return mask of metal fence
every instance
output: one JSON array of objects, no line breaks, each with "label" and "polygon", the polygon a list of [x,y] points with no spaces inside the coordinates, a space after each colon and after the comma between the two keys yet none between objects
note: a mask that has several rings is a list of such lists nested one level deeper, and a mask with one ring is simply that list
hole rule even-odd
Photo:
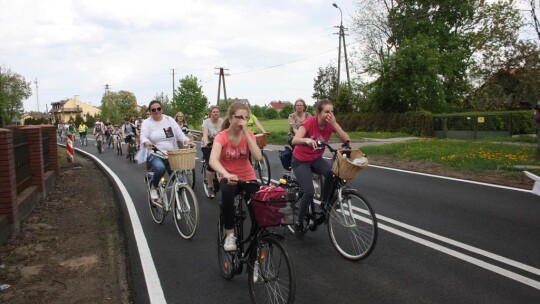
[{"label": "metal fence", "polygon": [[30,147],[28,135],[22,132],[17,128],[12,129],[13,133],[13,143],[15,163],[15,171],[17,187],[17,192],[18,194],[26,188],[31,185],[32,177],[31,173],[30,156],[30,152],[29,147]]}]

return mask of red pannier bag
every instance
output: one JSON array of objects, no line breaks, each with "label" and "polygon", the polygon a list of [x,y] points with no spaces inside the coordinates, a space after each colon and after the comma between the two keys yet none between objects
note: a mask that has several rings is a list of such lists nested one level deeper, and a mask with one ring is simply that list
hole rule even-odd
[{"label": "red pannier bag", "polygon": [[284,188],[273,185],[259,187],[259,191],[254,194],[251,200],[252,206],[258,226],[263,227],[270,227],[284,225],[289,225],[293,224],[293,209],[287,201],[287,194]]}]

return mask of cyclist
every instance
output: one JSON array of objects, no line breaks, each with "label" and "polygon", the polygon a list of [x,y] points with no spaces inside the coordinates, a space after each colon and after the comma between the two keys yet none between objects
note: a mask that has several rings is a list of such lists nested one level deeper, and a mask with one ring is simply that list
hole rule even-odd
[{"label": "cyclist", "polygon": [[[115,124],[112,131],[110,131],[110,136],[112,136],[113,143],[113,147],[116,148],[116,145],[121,143],[118,140],[118,134],[121,138],[122,136],[122,132],[119,124]],[[116,152],[119,156],[119,151],[117,151]]]},{"label": "cyclist", "polygon": [[324,181],[321,207],[325,208],[329,202],[332,194],[332,175],[330,163],[322,158],[324,147],[319,147],[317,141],[328,142],[332,133],[335,133],[343,143],[350,141],[348,134],[344,131],[337,122],[334,113],[333,103],[329,99],[318,100],[316,107],[316,116],[308,117],[297,130],[293,139],[292,143],[295,147],[293,151],[292,168],[299,184],[304,193],[299,204],[299,208],[298,221],[295,225],[295,236],[301,240],[305,232],[304,217],[310,204],[313,200],[314,194],[314,189],[312,181],[312,174],[315,173],[324,176]]},{"label": "cyclist", "polygon": [[104,131],[105,138],[105,142],[108,142],[111,135],[112,129],[113,131],[113,126],[111,122],[110,123],[110,118],[107,118],[104,124],[105,128],[105,133]]},{"label": "cyclist", "polygon": [[137,156],[137,160],[141,163],[145,161],[150,164],[154,171],[150,193],[152,199],[155,200],[159,198],[157,188],[161,179],[164,175],[166,170],[170,175],[172,171],[167,160],[161,158],[153,154],[150,148],[155,147],[163,151],[178,149],[177,139],[185,145],[193,145],[183,133],[178,125],[172,117],[163,114],[161,102],[157,100],[154,100],[149,103],[148,109],[152,115],[148,119],[144,120],[141,126],[141,149]]},{"label": "cyclist", "polygon": [[252,132],[256,132],[257,130],[264,134],[264,133],[267,133],[257,118],[253,113],[250,113],[249,118],[247,124],[248,127]]},{"label": "cyclist", "polygon": [[136,129],[137,130],[135,138],[136,142],[136,146],[138,150],[139,147],[140,141],[140,133],[142,122],[142,117],[139,116],[136,121],[135,123]]},{"label": "cyclist", "polygon": [[122,126],[122,132],[124,140],[126,144],[126,158],[129,158],[129,143],[135,140],[134,137],[135,137],[137,133],[136,128],[134,124],[130,122],[130,118],[125,116],[124,120],[124,124]]},{"label": "cyclist", "polygon": [[103,122],[102,123],[101,118],[97,118],[97,120],[94,127],[93,135],[95,135],[96,144],[101,137],[102,142],[104,137],[103,137],[105,130],[105,126]]},{"label": "cyclist", "polygon": [[180,112],[178,112],[175,117],[175,119],[178,124],[186,136],[188,136],[189,139],[193,141],[193,136],[186,121],[184,113]]},{"label": "cyclist", "polygon": [[[211,149],[209,146],[213,141],[217,133],[222,129],[223,119],[220,118],[220,110],[218,106],[212,106],[209,110],[209,115],[210,117],[204,120],[202,126],[202,133],[203,131],[201,149],[203,156],[204,161],[209,162],[209,158]],[[208,186],[208,190],[210,198],[215,198],[215,192],[213,188],[213,181],[215,172],[209,164],[206,172],[207,180],[210,184]]]},{"label": "cyclist", "polygon": [[88,128],[85,123],[86,122],[82,121],[78,128],[78,132],[80,136],[81,144],[83,143],[83,139],[86,139],[87,132]]},{"label": "cyclist", "polygon": [[[250,153],[255,160],[263,159],[261,151],[257,145],[253,132],[249,131],[247,127],[247,121],[249,117],[249,108],[245,105],[241,103],[234,103],[229,107],[227,120],[223,123],[223,130],[216,135],[211,152],[209,165],[223,177],[220,183],[224,220],[224,224],[227,235],[224,244],[224,251],[234,251],[237,249],[236,242],[236,238],[234,234],[234,198],[240,190],[246,191],[248,195],[253,194],[253,187],[246,187],[243,190],[237,182],[239,180],[257,182],[255,173],[249,158]],[[226,179],[229,183],[224,183]]]},{"label": "cyclist", "polygon": [[[69,123],[68,130],[68,134],[74,135],[76,131],[76,127],[74,121],[70,121]],[[75,140],[75,138],[73,135],[73,140]]]}]

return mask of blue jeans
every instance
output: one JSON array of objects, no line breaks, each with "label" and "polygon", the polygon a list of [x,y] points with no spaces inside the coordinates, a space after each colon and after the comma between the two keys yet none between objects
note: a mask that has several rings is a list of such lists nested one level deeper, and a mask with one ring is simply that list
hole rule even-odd
[{"label": "blue jeans", "polygon": [[149,157],[148,155],[147,161],[151,166],[153,169],[154,173],[152,181],[152,185],[154,188],[158,188],[160,180],[164,176],[166,171],[171,175],[172,175],[172,169],[171,169],[168,161],[154,155],[150,155]]}]

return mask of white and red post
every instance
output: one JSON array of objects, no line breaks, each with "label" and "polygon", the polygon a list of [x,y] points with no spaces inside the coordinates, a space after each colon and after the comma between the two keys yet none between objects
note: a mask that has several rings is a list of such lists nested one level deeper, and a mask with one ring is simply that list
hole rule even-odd
[{"label": "white and red post", "polygon": [[72,134],[68,134],[67,137],[67,142],[66,146],[67,154],[67,159],[68,163],[73,163],[74,161],[74,149],[73,145],[74,139],[74,135]]}]

